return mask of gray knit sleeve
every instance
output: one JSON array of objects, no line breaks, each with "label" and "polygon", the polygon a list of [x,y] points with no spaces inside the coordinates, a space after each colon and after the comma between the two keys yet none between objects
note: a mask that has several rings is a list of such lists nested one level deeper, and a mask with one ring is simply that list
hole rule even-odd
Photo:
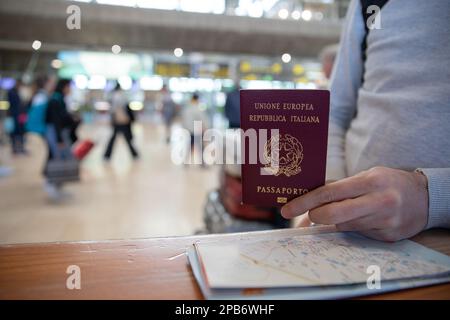
[{"label": "gray knit sleeve", "polygon": [[428,182],[429,204],[429,215],[426,229],[437,227],[450,228],[450,168],[421,168],[420,170],[427,176]]},{"label": "gray knit sleeve", "polygon": [[345,136],[356,111],[358,91],[361,84],[362,72],[361,43],[365,33],[364,24],[359,0],[352,0],[349,6],[344,27],[342,31],[339,50],[338,51],[330,81],[330,91],[331,95],[327,163],[327,180],[338,180],[347,176],[346,170],[345,147]]}]

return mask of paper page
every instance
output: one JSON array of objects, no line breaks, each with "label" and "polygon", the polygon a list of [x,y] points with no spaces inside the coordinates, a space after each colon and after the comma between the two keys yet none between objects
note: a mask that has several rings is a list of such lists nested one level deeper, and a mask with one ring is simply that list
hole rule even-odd
[{"label": "paper page", "polygon": [[437,284],[445,283],[450,281],[450,275],[432,278],[413,280],[402,280],[390,281],[383,283],[380,288],[374,288],[370,289],[364,284],[351,285],[329,286],[303,287],[298,287],[272,288],[252,290],[240,289],[213,289],[207,286],[198,259],[196,251],[194,247],[190,247],[187,251],[189,264],[204,296],[207,299],[229,300],[244,299],[266,299],[270,300],[279,299],[338,299],[385,293],[387,292]]},{"label": "paper page", "polygon": [[281,233],[270,238],[227,243],[197,243],[196,248],[200,262],[204,270],[207,284],[212,288],[258,288],[336,285],[360,283],[365,283],[370,275],[367,271],[368,266],[379,266],[381,273],[381,281],[410,278],[427,277],[450,272],[450,257],[439,253],[408,240],[392,243],[388,243],[372,240],[350,233],[332,233],[309,235],[293,235],[285,236]]}]

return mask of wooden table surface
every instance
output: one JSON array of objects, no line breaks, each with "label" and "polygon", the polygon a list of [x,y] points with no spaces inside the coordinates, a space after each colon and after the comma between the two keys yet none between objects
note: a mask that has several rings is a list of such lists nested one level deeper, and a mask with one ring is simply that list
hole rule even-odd
[{"label": "wooden table surface", "polygon": [[[133,240],[117,240],[94,242],[53,243],[6,245],[0,246],[0,299],[202,299],[202,295],[187,263],[185,249],[195,241],[215,241],[237,236],[236,235],[218,235],[156,238]],[[450,284],[445,284],[373,296],[369,298],[396,299],[450,299]],[[445,230],[434,230],[425,232],[411,239],[450,256],[450,232]],[[69,265],[78,265],[81,270],[81,290],[67,290],[66,285],[67,276],[66,270]]]}]

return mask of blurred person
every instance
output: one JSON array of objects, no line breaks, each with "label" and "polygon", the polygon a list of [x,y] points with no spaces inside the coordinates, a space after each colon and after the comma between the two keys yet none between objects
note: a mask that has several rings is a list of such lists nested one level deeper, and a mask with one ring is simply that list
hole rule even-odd
[{"label": "blurred person", "polygon": [[10,134],[12,153],[15,155],[22,154],[26,154],[25,145],[25,137],[24,139],[25,132],[26,114],[27,116],[26,103],[22,99],[20,93],[21,88],[23,84],[22,84],[21,80],[17,80],[12,88],[8,92],[8,96],[9,108],[7,114],[13,121],[14,126],[12,131]]},{"label": "blurred person", "polygon": [[[71,138],[71,132],[75,130],[78,125],[78,121],[68,112],[65,100],[71,91],[71,80],[65,79],[60,79],[57,83],[56,87],[48,102],[48,105],[46,109],[46,126],[45,135],[48,147],[48,157],[46,166],[44,170],[44,175],[47,175],[47,169],[50,161],[56,159],[69,159],[72,157],[70,148],[74,142]],[[58,200],[67,194],[62,192],[62,184],[58,183],[51,183],[47,181],[45,187],[45,189],[49,197],[53,200]]]},{"label": "blurred person", "polygon": [[322,71],[323,72],[326,79],[329,80],[331,77],[331,75],[333,68],[336,56],[339,48],[339,44],[332,44],[334,45],[330,45],[323,48],[319,55],[319,60],[321,61]]},{"label": "blurred person", "polygon": [[41,136],[45,141],[46,123],[46,113],[50,96],[54,89],[55,85],[54,79],[46,75],[38,75],[33,84],[33,94],[31,100],[26,126],[27,132],[35,133]]},{"label": "blurred person", "polygon": [[[210,123],[208,115],[206,111],[206,106],[200,102],[199,95],[195,93],[192,97],[188,104],[183,108],[182,113],[182,124],[185,129],[189,131],[190,135],[190,144],[191,150],[190,155],[194,155],[195,149],[202,150],[203,140],[203,132],[209,127]],[[196,132],[194,129],[194,122],[198,122],[196,121],[201,122],[202,128],[202,132]],[[204,165],[203,158],[201,162],[202,168]]]},{"label": "blurred person", "polygon": [[128,145],[131,154],[134,159],[138,159],[138,153],[133,145],[132,140],[133,139],[132,132],[132,124],[135,120],[134,112],[130,108],[125,94],[121,88],[118,82],[115,88],[112,93],[111,102],[111,123],[113,128],[113,132],[108,144],[104,157],[106,161],[110,160],[112,153],[116,137],[119,133],[123,135]]},{"label": "blurred person", "polygon": [[166,143],[170,143],[170,132],[172,124],[174,120],[177,115],[178,110],[178,106],[175,103],[172,98],[169,90],[168,90],[166,85],[165,84],[161,90],[162,97],[161,106],[161,111],[163,118],[165,126],[166,134]]},{"label": "blurred person", "polygon": [[339,231],[356,231],[368,237],[380,240],[395,241],[411,237],[424,230],[437,227],[450,228],[450,91],[448,85],[450,74],[450,62],[450,1],[434,1],[432,6],[429,2],[407,0],[389,1],[382,8],[382,29],[368,30],[364,1],[351,0],[330,85],[331,97],[327,168],[327,180],[331,182],[291,201],[282,210],[283,217],[290,218],[302,215],[300,226],[307,226],[312,223],[335,225]]},{"label": "blurred person", "polygon": [[228,92],[226,96],[226,100],[224,108],[225,110],[225,115],[229,122],[229,127],[232,128],[239,128],[240,126],[240,95],[239,91],[240,89],[239,82],[237,81],[232,91]]}]

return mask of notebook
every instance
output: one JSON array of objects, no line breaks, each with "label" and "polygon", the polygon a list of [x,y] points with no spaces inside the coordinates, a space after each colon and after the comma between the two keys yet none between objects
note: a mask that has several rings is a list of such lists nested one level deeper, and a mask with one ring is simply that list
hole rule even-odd
[{"label": "notebook", "polygon": [[353,233],[339,233],[328,227],[293,229],[247,233],[216,241],[207,240],[198,242],[188,249],[188,258],[195,277],[205,297],[209,299],[235,299],[239,298],[274,299],[315,299],[344,298],[372,294],[446,282],[450,282],[450,257],[409,240],[389,243],[372,240]]}]

